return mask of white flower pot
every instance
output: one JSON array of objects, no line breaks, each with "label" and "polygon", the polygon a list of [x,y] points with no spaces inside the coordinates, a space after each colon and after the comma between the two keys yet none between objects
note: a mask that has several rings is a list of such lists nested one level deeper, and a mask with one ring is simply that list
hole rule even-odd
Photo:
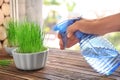
[{"label": "white flower pot", "polygon": [[33,70],[40,69],[44,67],[45,67],[46,62],[47,58],[47,55],[49,50],[47,49],[46,51],[33,53],[18,53],[17,54],[16,49],[14,49],[13,52],[12,51],[14,61],[17,68],[23,70]]}]

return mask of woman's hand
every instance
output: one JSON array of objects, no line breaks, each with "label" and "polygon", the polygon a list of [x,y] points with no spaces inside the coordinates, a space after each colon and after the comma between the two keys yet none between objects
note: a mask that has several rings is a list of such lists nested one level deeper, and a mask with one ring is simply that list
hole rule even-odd
[{"label": "woman's hand", "polygon": [[92,20],[82,19],[78,21],[77,21],[71,25],[67,28],[67,37],[69,38],[73,35],[75,35],[73,34],[77,31],[80,31],[84,33],[93,34],[97,34],[98,30],[98,28],[95,28],[96,24],[96,20]]},{"label": "woman's hand", "polygon": [[[71,37],[67,39],[66,47],[69,48],[76,44],[76,42],[77,44],[79,40],[73,35]],[[64,50],[62,49],[64,49],[62,38],[60,34],[58,34],[59,41],[60,49]]]},{"label": "woman's hand", "polygon": [[[83,19],[79,21],[77,21],[68,27],[67,32],[67,40],[66,47],[69,48],[73,46],[74,45],[80,41],[74,36],[74,32],[77,30],[79,30],[79,22],[83,21],[81,22],[84,24],[84,19]],[[61,35],[59,33],[58,35],[60,48],[61,49],[63,50],[64,48],[64,46]],[[86,20],[85,19],[85,21],[86,21]],[[82,24],[81,23],[81,25],[82,25]],[[85,25],[83,25],[83,26],[84,26]]]}]

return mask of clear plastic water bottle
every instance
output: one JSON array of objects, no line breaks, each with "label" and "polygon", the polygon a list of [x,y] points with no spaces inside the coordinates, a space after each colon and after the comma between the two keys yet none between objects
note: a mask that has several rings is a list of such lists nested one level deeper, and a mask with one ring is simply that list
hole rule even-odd
[{"label": "clear plastic water bottle", "polygon": [[114,57],[118,56],[119,53],[118,52],[110,42],[106,39],[101,36],[86,34],[82,33],[79,31],[78,30],[75,34],[75,36],[80,40],[79,44],[80,43],[81,52],[84,56],[94,58],[98,57],[96,58],[106,57],[104,58],[109,57]]},{"label": "clear plastic water bottle", "polygon": [[[90,34],[83,33],[79,31],[77,31],[76,30],[75,35],[79,40],[80,47],[81,53],[85,59],[89,64],[92,67],[98,72],[102,74],[109,75],[111,74],[119,67],[120,63],[120,55],[119,53],[109,41],[101,36],[94,35]],[[67,39],[66,29],[72,24],[76,21],[82,19],[80,18],[74,18],[76,19],[72,19],[66,20],[56,25],[55,25],[54,29],[55,31],[59,31],[59,32],[61,35],[63,40],[64,46],[65,47],[66,47]]]}]

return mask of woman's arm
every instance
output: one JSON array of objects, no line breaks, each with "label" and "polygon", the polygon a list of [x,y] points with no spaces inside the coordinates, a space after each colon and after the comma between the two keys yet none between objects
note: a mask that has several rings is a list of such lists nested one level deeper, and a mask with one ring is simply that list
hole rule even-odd
[{"label": "woman's arm", "polygon": [[[103,29],[100,30],[104,30],[103,31],[104,35],[105,34],[107,33],[120,31],[120,13],[118,14],[117,14],[106,17],[99,19],[98,19],[96,23],[97,23],[96,26],[97,24],[99,28],[101,26],[101,29],[103,27]],[[101,31],[101,32],[102,32],[102,31]]]},{"label": "woman's arm", "polygon": [[118,14],[117,14],[105,17],[100,19],[92,20],[88,20],[82,19],[84,20],[76,21],[75,23],[68,27],[67,31],[68,35],[69,38],[72,34],[73,36],[73,33],[77,30],[81,31],[85,33],[94,34],[103,35],[107,33],[113,32],[120,31],[120,13]]}]

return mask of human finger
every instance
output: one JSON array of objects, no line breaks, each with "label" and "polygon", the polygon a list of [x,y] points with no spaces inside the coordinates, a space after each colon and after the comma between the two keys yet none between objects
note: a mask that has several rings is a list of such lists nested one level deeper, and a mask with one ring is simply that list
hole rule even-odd
[{"label": "human finger", "polygon": [[60,39],[59,42],[60,49],[63,50],[64,48],[62,39]]}]

